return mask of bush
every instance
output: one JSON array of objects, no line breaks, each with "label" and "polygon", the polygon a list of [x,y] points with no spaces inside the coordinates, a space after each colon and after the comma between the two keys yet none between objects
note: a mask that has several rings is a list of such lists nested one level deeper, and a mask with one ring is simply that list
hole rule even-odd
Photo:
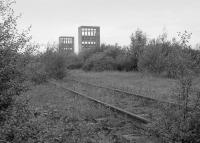
[{"label": "bush", "polygon": [[105,53],[105,55],[114,59],[115,59],[121,54],[123,54],[122,48],[116,44],[117,45],[111,46],[113,45],[108,45],[106,46],[105,44],[104,50],[101,52]]},{"label": "bush", "polygon": [[166,76],[169,78],[180,78],[184,76],[185,75],[190,74],[192,69],[191,66],[191,62],[190,55],[185,50],[181,44],[175,41],[171,42],[172,41],[166,41],[161,38],[162,39],[153,40],[148,44],[144,50],[143,54],[139,57],[139,61],[138,66],[140,71],[147,71],[152,73],[161,74]]},{"label": "bush", "polygon": [[159,47],[155,45],[156,46],[150,46],[145,49],[143,54],[139,57],[138,68],[141,71],[146,71],[154,73],[158,73],[159,74],[163,72],[165,67],[165,58],[162,52],[162,47]]},{"label": "bush", "polygon": [[30,80],[36,84],[41,84],[47,82],[48,77],[44,67],[41,63],[33,63],[35,64],[31,65],[30,70],[31,73],[29,75]]},{"label": "bush", "polygon": [[45,72],[46,72],[48,76],[53,78],[60,79],[64,78],[66,75],[66,57],[65,53],[60,53],[56,51],[53,51],[53,49],[47,49],[47,51],[43,54],[41,58],[41,62],[43,63],[45,68]]},{"label": "bush", "polygon": [[83,65],[83,61],[80,56],[74,54],[70,54],[72,55],[67,56],[66,63],[67,61],[67,65],[66,65],[68,69],[80,69],[82,66]]},{"label": "bush", "polygon": [[113,58],[106,55],[102,52],[98,52],[100,53],[97,53],[93,55],[89,58],[86,61],[83,66],[83,70],[90,71],[90,70],[95,71],[113,70],[116,69],[116,65],[114,60]]},{"label": "bush", "polygon": [[91,71],[89,70],[98,71],[111,70],[128,71],[135,70],[136,66],[136,60],[131,54],[129,49],[127,48],[123,48],[117,45],[118,44],[112,45],[108,45],[102,44],[100,50],[86,50],[86,51],[81,53],[78,61],[82,60],[81,61],[83,65],[82,68],[84,70]]},{"label": "bush", "polygon": [[100,51],[98,50],[100,49],[85,49],[79,53],[79,56],[83,63],[94,54]]},{"label": "bush", "polygon": [[190,58],[191,63],[190,64],[190,68],[193,72],[194,70],[194,73],[199,74],[200,72],[200,50],[196,50],[189,48],[191,49],[186,49],[184,52],[188,54]]},{"label": "bush", "polygon": [[166,63],[165,64],[165,70],[167,74],[167,77],[170,78],[179,78],[184,76],[188,74],[190,70],[189,69],[189,60],[185,58],[182,54],[182,51],[178,49],[175,49],[174,47],[173,51],[168,54],[168,55],[165,59]]},{"label": "bush", "polygon": [[133,57],[129,54],[127,52],[125,53],[120,54],[116,57],[115,61],[116,61],[117,70],[120,71],[131,71],[135,70],[136,66],[135,68],[135,63]]}]

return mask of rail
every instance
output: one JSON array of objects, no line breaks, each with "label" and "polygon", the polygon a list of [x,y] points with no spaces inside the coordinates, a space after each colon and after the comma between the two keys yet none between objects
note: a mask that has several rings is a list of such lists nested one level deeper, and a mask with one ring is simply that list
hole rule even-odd
[{"label": "rail", "polygon": [[150,121],[149,120],[137,115],[130,112],[124,110],[115,106],[109,104],[96,99],[83,94],[71,89],[67,88],[62,85],[57,83],[58,82],[52,81],[49,82],[63,89],[73,93],[85,98],[91,101],[95,102],[104,106],[112,110],[127,116],[129,118],[136,120],[145,124],[152,122]]}]

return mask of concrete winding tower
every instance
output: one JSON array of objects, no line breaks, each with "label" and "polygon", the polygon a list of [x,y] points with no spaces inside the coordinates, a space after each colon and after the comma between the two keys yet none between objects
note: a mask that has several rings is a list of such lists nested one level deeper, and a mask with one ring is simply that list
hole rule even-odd
[{"label": "concrete winding tower", "polygon": [[80,26],[78,29],[78,38],[79,52],[80,52],[85,49],[101,48],[100,47],[100,27],[94,26]]},{"label": "concrete winding tower", "polygon": [[61,36],[60,38],[59,36],[59,51],[62,52],[66,51],[67,52],[74,52],[74,37]]}]

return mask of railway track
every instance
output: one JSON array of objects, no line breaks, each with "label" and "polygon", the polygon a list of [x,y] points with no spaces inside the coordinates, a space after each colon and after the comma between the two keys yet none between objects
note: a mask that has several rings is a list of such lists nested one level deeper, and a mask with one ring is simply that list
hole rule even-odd
[{"label": "railway track", "polygon": [[147,97],[139,95],[137,95],[118,89],[108,87],[100,86],[98,85],[85,82],[72,79],[67,79],[64,81],[62,81],[62,84],[73,89],[86,95],[102,102],[106,103],[134,114],[149,120],[150,121],[154,121],[161,117],[163,113],[163,105],[165,108],[165,105],[179,106],[178,104],[162,101]]},{"label": "railway track", "polygon": [[119,89],[110,87],[107,87],[100,85],[95,84],[82,81],[81,81],[74,79],[69,78],[65,80],[67,80],[74,81],[80,84],[84,84],[92,87],[95,87],[109,90],[121,93],[123,93],[130,96],[136,96],[136,97],[148,100],[159,103],[164,104],[175,106],[178,106],[178,103],[168,101],[162,100],[157,99],[141,95],[133,93]]},{"label": "railway track", "polygon": [[[104,108],[109,111],[111,111],[115,119],[115,120],[119,117],[120,117],[118,121],[110,121],[110,122],[115,124],[114,126],[113,124],[111,130],[114,130],[116,134],[115,135],[117,134],[121,137],[117,137],[122,139],[124,143],[126,142],[128,143],[132,141],[135,141],[135,143],[137,139],[141,137],[144,138],[144,136],[140,133],[145,131],[146,127],[147,124],[151,122],[147,119],[138,115],[125,110],[107,103],[103,102],[99,100],[84,94],[74,90],[75,89],[68,88],[68,86],[63,85],[63,84],[56,81],[51,81],[50,83],[56,86],[56,87],[66,91],[66,92],[70,93],[79,98],[75,100],[79,100],[80,98],[85,99],[95,104],[95,106],[98,105]],[[101,118],[95,120],[99,121],[97,120],[104,120],[105,118],[105,117],[103,119]],[[106,122],[111,119],[109,116],[107,121]]]},{"label": "railway track", "polygon": [[128,118],[132,118],[130,119],[136,120],[145,124],[152,122],[150,121],[149,120],[139,116],[130,112],[124,110],[117,107],[101,101],[86,95],[76,91],[72,89],[67,88],[62,85],[55,82],[56,81],[52,81],[50,82],[58,87],[71,92],[75,94],[85,98],[89,100],[104,106],[108,108],[113,111],[118,112],[118,113],[123,115],[127,117]]}]

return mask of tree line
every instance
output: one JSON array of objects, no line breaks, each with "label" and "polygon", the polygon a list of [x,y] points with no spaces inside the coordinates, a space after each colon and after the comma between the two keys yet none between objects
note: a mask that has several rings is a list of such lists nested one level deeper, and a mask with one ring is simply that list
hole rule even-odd
[{"label": "tree line", "polygon": [[189,43],[190,38],[192,34],[185,31],[179,34],[180,39],[178,41],[174,38],[171,40],[167,40],[167,34],[165,33],[161,35],[157,38],[148,40],[145,33],[141,30],[137,30],[136,32],[132,34],[130,38],[131,42],[130,46],[126,47],[122,47],[116,44],[114,45],[107,45],[103,44],[95,49],[85,49],[77,55],[69,55],[67,59],[67,68],[72,69],[82,69],[86,71],[103,71],[107,70],[112,71],[112,70],[123,71],[131,71],[148,72],[156,74],[162,75],[169,78],[177,78],[185,75],[189,73],[192,74],[199,74],[200,70],[200,49],[192,49]]}]

